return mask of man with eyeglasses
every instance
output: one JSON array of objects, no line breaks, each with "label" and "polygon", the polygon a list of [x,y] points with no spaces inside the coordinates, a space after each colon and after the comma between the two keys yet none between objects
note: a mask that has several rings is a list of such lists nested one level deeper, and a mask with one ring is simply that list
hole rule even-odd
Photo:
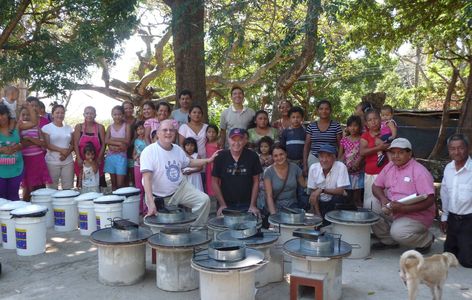
[{"label": "man with eyeglasses", "polygon": [[258,155],[253,151],[245,148],[248,141],[246,130],[241,128],[233,128],[229,134],[229,150],[222,150],[214,162],[212,176],[212,184],[213,190],[218,201],[219,207],[217,211],[217,216],[222,215],[222,210],[226,208],[243,211],[248,211],[259,216],[260,213],[256,206],[257,194],[258,194],[259,176],[262,172],[262,169]]},{"label": "man with eyeglasses", "polygon": [[145,193],[145,200],[148,207],[148,216],[157,214],[161,204],[170,205],[182,205],[191,209],[198,217],[192,225],[201,226],[206,224],[210,209],[210,200],[208,195],[198,190],[183,177],[182,169],[186,167],[200,167],[212,162],[218,154],[218,152],[209,158],[203,159],[194,159],[190,160],[179,146],[172,143],[175,141],[176,131],[173,124],[173,120],[163,120],[157,130],[158,140],[144,149],[140,157],[140,169],[143,176],[143,182]]},{"label": "man with eyeglasses", "polygon": [[[423,254],[429,252],[434,240],[433,234],[429,231],[436,213],[435,206],[435,192],[432,175],[427,169],[413,158],[411,142],[404,138],[398,138],[393,140],[389,148],[391,161],[385,166],[375,180],[372,189],[373,194],[381,203],[383,207],[381,211],[374,211],[382,216],[379,222],[372,226],[373,232],[381,241],[372,245],[373,250],[382,250],[390,248],[398,248],[400,244],[413,248]],[[413,204],[404,204],[397,201],[412,194],[421,195],[427,195],[426,199]]]},{"label": "man with eyeglasses", "polygon": [[472,268],[472,161],[469,155],[469,140],[462,134],[454,134],[447,141],[449,155],[452,160],[444,169],[444,174],[441,186],[442,213],[441,218],[441,230],[447,234],[444,246],[444,251],[450,252],[456,255],[460,263],[463,267]]}]

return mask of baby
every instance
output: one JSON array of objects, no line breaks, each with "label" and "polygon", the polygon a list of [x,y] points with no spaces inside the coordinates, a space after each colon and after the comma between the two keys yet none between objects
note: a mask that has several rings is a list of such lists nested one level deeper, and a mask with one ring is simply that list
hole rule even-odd
[{"label": "baby", "polygon": [[[393,119],[394,111],[392,106],[388,105],[384,105],[381,109],[381,128],[380,132],[381,136],[379,142],[384,142],[389,143],[397,137],[397,124]],[[380,151],[376,154],[378,155],[377,166],[382,166],[385,162],[385,153]]]}]

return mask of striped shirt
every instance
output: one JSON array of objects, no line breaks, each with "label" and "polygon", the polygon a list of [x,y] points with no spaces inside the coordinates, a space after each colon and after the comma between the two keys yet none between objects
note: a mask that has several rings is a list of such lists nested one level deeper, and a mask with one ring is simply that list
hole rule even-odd
[{"label": "striped shirt", "polygon": [[311,143],[311,152],[313,155],[317,155],[319,149],[322,144],[328,144],[332,145],[337,148],[338,148],[337,140],[337,136],[342,134],[342,130],[339,123],[331,120],[329,126],[326,131],[321,131],[318,127],[318,122],[314,122],[308,125],[307,130],[306,128],[306,133],[310,135]]},{"label": "striped shirt", "polygon": [[[44,151],[40,146],[34,145],[29,145],[31,146],[24,147],[22,150],[22,154],[25,156],[33,156],[44,153]],[[26,137],[35,138],[40,138],[39,134],[39,130],[37,126],[33,128],[25,130],[22,130],[20,134],[22,138]]]}]

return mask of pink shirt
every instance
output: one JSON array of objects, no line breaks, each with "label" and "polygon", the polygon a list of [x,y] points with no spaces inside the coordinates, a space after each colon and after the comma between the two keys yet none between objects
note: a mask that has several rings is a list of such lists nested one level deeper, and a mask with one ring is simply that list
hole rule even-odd
[{"label": "pink shirt", "polygon": [[[423,194],[430,195],[434,195],[435,191],[433,183],[433,178],[429,171],[422,165],[412,158],[411,160],[401,167],[398,167],[391,162],[387,164],[377,177],[374,183],[377,186],[386,190],[386,195],[389,200],[395,201],[415,193],[419,195]],[[398,213],[394,215],[394,219],[406,216],[410,218],[421,222],[427,227],[431,227],[435,214],[435,206],[434,204],[426,210],[405,214]]]}]

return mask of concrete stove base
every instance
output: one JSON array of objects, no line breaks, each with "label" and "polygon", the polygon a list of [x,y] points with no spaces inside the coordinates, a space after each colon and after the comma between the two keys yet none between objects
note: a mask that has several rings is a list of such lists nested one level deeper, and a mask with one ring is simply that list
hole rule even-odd
[{"label": "concrete stove base", "polygon": [[131,285],[140,281],[144,278],[145,270],[145,258],[146,246],[144,242],[140,244],[128,245],[100,245],[96,244],[98,248],[99,276],[99,281],[104,284],[113,286],[122,285]]}]

